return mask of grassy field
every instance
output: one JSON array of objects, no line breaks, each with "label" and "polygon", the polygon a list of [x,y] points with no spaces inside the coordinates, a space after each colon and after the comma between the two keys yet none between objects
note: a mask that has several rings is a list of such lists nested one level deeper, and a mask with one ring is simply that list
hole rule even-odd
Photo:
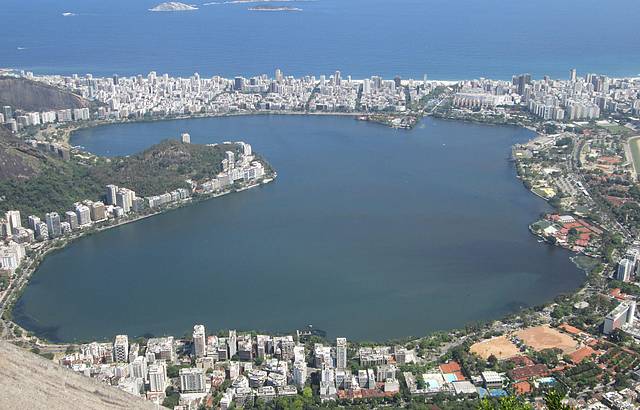
[{"label": "grassy field", "polygon": [[636,173],[640,172],[640,137],[634,137],[629,140],[629,144],[632,156],[634,168],[636,171]]},{"label": "grassy field", "polygon": [[614,135],[630,136],[634,132],[630,129],[621,125],[616,124],[612,124],[610,125],[600,125],[599,127],[606,129],[609,132]]}]

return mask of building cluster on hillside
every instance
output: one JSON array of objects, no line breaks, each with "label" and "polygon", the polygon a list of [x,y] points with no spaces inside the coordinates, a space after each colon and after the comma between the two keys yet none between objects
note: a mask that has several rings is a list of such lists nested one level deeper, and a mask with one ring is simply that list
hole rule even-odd
[{"label": "building cluster on hillside", "polygon": [[578,77],[575,69],[571,69],[569,80],[555,80],[546,76],[540,80],[533,80],[530,74],[514,75],[511,82],[485,79],[458,82],[458,91],[453,98],[453,105],[460,108],[477,109],[493,109],[499,106],[521,106],[540,119],[559,121],[573,121],[597,119],[604,113],[626,113],[634,115],[640,115],[640,79],[634,78],[613,79],[603,75],[587,74],[583,77]]},{"label": "building cluster on hillside", "polygon": [[[408,103],[415,103],[432,91],[436,83],[427,81],[426,74],[423,80],[401,80],[398,76],[390,81],[377,76],[361,80],[354,80],[349,76],[345,77],[338,71],[331,75],[309,76],[300,77],[286,76],[277,69],[273,78],[263,75],[248,78],[240,77],[229,79],[218,76],[204,78],[196,73],[188,78],[171,77],[167,74],[162,75],[152,72],[145,76],[122,77],[115,75],[111,78],[74,75],[70,77],[53,75],[45,76],[35,76],[31,73],[24,74],[29,78],[71,91],[91,100],[100,102],[101,106],[91,115],[92,119],[124,119],[133,118],[192,115],[218,115],[266,111],[272,112],[405,112]],[[83,109],[81,116],[79,110],[77,118],[88,119],[89,113]],[[67,122],[68,118],[62,114],[61,119]],[[75,110],[70,118],[76,120]],[[27,121],[26,125],[38,125]]]},{"label": "building cluster on hillside", "polygon": [[[225,192],[231,186],[239,180],[246,184],[254,184],[265,176],[265,169],[263,164],[259,161],[255,160],[250,144],[241,141],[236,143],[239,146],[240,150],[237,156],[233,151],[225,151],[225,157],[222,161],[222,171],[214,178],[203,181],[196,189],[198,192],[205,193]],[[224,142],[224,144],[232,144],[229,142]]]},{"label": "building cluster on hillside", "polygon": [[4,105],[0,114],[0,123],[14,133],[18,132],[27,127],[58,123],[76,122],[81,121],[86,121],[90,119],[90,111],[88,107],[78,108],[72,108],[49,111],[36,112],[38,111],[13,110],[12,106]]}]

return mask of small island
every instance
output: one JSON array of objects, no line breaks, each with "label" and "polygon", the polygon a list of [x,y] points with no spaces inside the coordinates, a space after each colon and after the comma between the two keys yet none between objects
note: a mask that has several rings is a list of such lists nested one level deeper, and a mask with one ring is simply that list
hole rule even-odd
[{"label": "small island", "polygon": [[179,2],[164,2],[148,10],[150,11],[157,12],[166,12],[187,11],[191,11],[198,10],[198,8],[194,6],[187,4]]}]

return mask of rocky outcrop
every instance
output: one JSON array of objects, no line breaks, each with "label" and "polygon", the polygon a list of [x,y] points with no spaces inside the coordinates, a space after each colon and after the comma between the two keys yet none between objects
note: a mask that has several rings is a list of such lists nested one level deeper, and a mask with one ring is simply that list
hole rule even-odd
[{"label": "rocky outcrop", "polygon": [[107,386],[93,379],[76,373],[42,357],[1,340],[0,342],[0,409],[41,409],[46,410],[69,409],[156,409],[156,405],[122,391],[114,387]]},{"label": "rocky outcrop", "polygon": [[78,108],[89,107],[90,103],[85,99],[75,94],[38,82],[22,78],[8,77],[0,77],[0,106],[9,105],[15,110],[34,111],[42,111],[59,109]]}]

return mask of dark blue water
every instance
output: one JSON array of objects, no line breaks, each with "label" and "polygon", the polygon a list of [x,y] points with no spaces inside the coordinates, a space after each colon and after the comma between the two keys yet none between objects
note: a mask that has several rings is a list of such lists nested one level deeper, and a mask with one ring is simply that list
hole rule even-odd
[{"label": "dark blue water", "polygon": [[428,119],[412,131],[400,131],[347,118],[286,116],[262,116],[201,119],[107,126],[79,131],[71,141],[103,156],[134,153],[162,139],[188,131],[196,144],[242,139],[251,143],[278,170],[278,180],[264,187],[207,201],[88,237],[45,259],[17,306],[15,314],[18,323],[53,340],[110,338],[115,334],[184,334],[196,323],[205,323],[209,329],[231,328],[288,331],[311,323],[331,334],[357,339],[389,339],[462,326],[473,321],[497,318],[525,306],[538,304],[577,287],[585,277],[570,261],[566,251],[540,243],[526,230],[529,223],[548,209],[546,203],[529,193],[516,178],[513,166],[507,159],[512,144],[531,138],[531,132],[520,128],[488,126]]},{"label": "dark blue water", "polygon": [[[162,0],[2,0],[0,7],[0,66],[18,67],[42,73],[129,75],[155,70],[176,75],[249,75],[273,72],[278,67],[293,75],[331,73],[336,69],[359,78],[375,74],[420,78],[425,72],[435,79],[453,79],[485,77],[510,78],[513,73],[529,72],[539,77],[546,74],[565,79],[570,68],[575,67],[582,74],[588,71],[612,75],[637,75],[640,71],[640,44],[637,27],[640,20],[640,3],[636,0],[550,0],[524,1],[502,0],[323,0],[282,4],[303,8],[301,13],[250,12],[247,4],[200,6],[199,11],[178,13],[153,13],[146,10]],[[63,12],[78,13],[73,17],[62,17]]]}]

